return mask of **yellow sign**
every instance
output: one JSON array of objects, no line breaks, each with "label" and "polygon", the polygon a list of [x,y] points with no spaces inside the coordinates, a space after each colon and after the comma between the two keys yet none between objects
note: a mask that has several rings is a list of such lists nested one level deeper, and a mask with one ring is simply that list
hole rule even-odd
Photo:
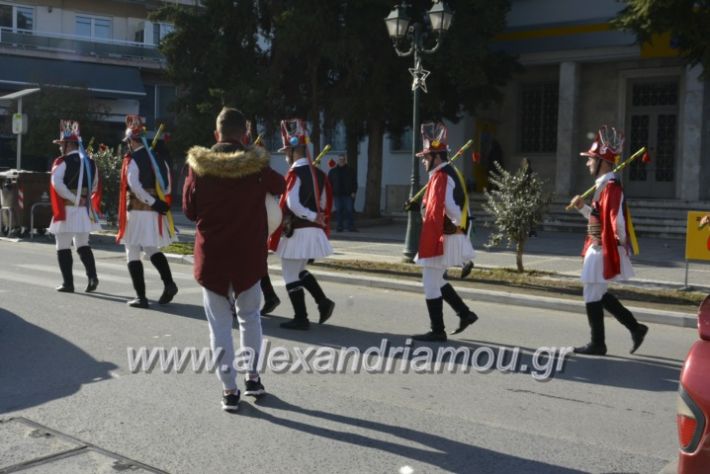
[{"label": "yellow sign", "polygon": [[686,241],[686,260],[705,260],[710,261],[710,226],[706,226],[700,229],[700,219],[704,216],[710,214],[710,212],[704,211],[689,211],[687,220]]}]

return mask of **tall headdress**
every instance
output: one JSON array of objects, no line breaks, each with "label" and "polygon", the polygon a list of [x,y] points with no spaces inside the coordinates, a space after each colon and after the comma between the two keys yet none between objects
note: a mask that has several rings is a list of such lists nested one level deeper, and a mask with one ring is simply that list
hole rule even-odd
[{"label": "tall headdress", "polygon": [[282,143],[282,147],[277,151],[284,152],[289,148],[301,145],[306,145],[309,143],[309,139],[307,129],[305,123],[302,119],[289,119],[287,120],[282,120],[280,124]]},{"label": "tall headdress", "polygon": [[127,115],[125,121],[126,127],[124,141],[128,141],[132,139],[139,140],[145,133],[145,127],[141,118],[139,115]]},{"label": "tall headdress", "polygon": [[624,135],[622,131],[617,131],[614,127],[610,127],[603,125],[598,131],[595,139],[592,143],[588,151],[579,153],[580,155],[602,159],[615,165],[618,156],[622,154],[624,142]]},{"label": "tall headdress", "polygon": [[440,122],[428,122],[421,125],[421,133],[423,145],[423,150],[416,154],[416,156],[421,157],[429,153],[436,152],[449,152],[448,141],[448,131],[446,126]]},{"label": "tall headdress", "polygon": [[54,144],[58,144],[64,142],[79,142],[80,138],[80,130],[78,121],[68,120],[60,120],[60,130],[59,139],[53,141]]}]

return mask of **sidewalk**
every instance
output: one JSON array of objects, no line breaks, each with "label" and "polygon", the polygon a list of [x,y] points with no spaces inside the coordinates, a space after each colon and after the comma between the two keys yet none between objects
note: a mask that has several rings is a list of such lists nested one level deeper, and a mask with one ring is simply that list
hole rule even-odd
[{"label": "sidewalk", "polygon": [[[330,239],[335,252],[331,259],[349,259],[383,262],[402,262],[407,221],[400,218],[384,218],[381,225],[377,220],[369,221],[370,226],[362,226],[358,232],[333,232]],[[639,242],[640,254],[631,258],[637,276],[625,285],[672,289],[679,289],[685,287],[685,241],[673,239],[653,239],[640,237]],[[578,278],[581,267],[581,252],[584,236],[577,233],[553,232],[540,231],[537,237],[530,239],[527,243],[523,261],[526,270],[536,270],[556,273],[564,277]],[[480,268],[515,268],[515,252],[506,248],[487,249],[484,245],[488,239],[489,228],[475,228],[473,243],[476,252],[475,265]],[[700,291],[710,292],[710,263],[690,262],[688,274],[688,285]],[[195,226],[181,212],[175,212],[175,222],[181,233],[181,241],[194,241]]]}]

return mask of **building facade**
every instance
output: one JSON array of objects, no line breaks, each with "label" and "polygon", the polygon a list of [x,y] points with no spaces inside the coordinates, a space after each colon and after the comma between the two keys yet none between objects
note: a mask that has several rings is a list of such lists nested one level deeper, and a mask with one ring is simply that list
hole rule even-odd
[{"label": "building facade", "polygon": [[[165,60],[157,48],[159,41],[172,29],[171,25],[149,21],[147,15],[164,3],[159,1],[101,0],[30,0],[12,1],[0,0],[0,96],[27,88],[47,86],[86,89],[98,107],[107,112],[99,117],[104,122],[113,123],[121,130],[126,114],[139,114],[146,118],[149,127],[155,127],[155,122],[169,116],[168,108],[175,96],[175,89],[164,77]],[[14,112],[14,104],[2,103],[0,113],[7,123],[8,114]],[[191,5],[194,0],[177,2]]]},{"label": "building facade", "polygon": [[[671,45],[671,38],[661,36],[648,45],[638,45],[634,33],[613,30],[609,23],[625,5],[615,0],[513,0],[506,31],[498,37],[494,47],[518,56],[525,70],[506,85],[502,103],[451,125],[452,147],[473,137],[483,160],[479,165],[465,159],[461,164],[467,175],[474,178],[479,192],[485,185],[491,158],[502,161],[507,170],[516,170],[524,156],[530,159],[534,170],[541,175],[560,198],[571,196],[586,189],[590,181],[578,153],[589,146],[599,125],[606,124],[624,130],[626,137],[626,155],[647,145],[652,162],[647,165],[636,163],[624,172],[623,179],[629,198],[701,202],[707,208],[710,195],[710,104],[708,79],[701,79],[702,67],[686,67]],[[383,182],[384,208],[394,211],[398,208],[385,197],[403,193],[410,177],[408,153],[393,151],[403,141],[397,137],[390,142],[385,158]]]}]

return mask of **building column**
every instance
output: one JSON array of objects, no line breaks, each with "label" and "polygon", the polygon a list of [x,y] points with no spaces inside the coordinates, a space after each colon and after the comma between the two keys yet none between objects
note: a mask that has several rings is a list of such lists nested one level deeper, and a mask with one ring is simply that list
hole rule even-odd
[{"label": "building column", "polygon": [[682,114],[679,121],[680,157],[678,178],[676,181],[677,197],[684,200],[695,201],[702,199],[701,192],[701,178],[702,174],[701,161],[703,120],[704,82],[700,77],[703,69],[699,65],[685,70],[684,79],[684,87],[685,93],[682,99]]},{"label": "building column", "polygon": [[579,87],[579,64],[575,62],[564,62],[560,64],[559,79],[557,136],[555,193],[560,196],[568,196],[572,194],[573,190],[576,162],[571,162],[571,157],[578,152],[578,145],[577,141],[578,131]]}]

